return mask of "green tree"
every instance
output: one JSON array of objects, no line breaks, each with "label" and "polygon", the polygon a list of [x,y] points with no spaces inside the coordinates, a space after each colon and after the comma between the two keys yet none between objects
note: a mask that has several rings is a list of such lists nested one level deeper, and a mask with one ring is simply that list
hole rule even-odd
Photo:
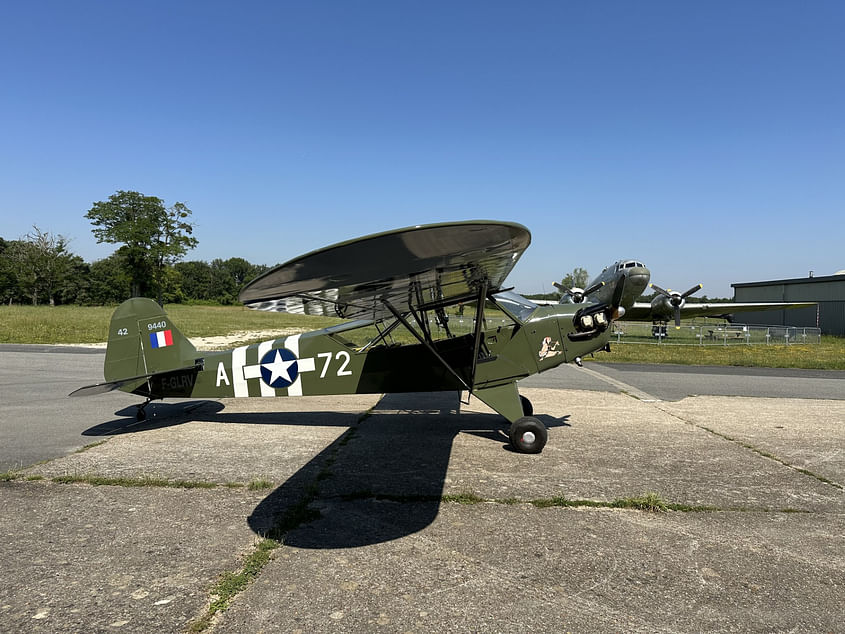
[{"label": "green tree", "polygon": [[68,240],[63,236],[46,232],[33,225],[33,229],[20,240],[7,243],[5,256],[8,260],[8,273],[14,278],[18,293],[30,299],[34,306],[43,300],[55,306],[58,291],[67,283],[75,257],[67,250]]},{"label": "green tree", "polygon": [[234,257],[226,260],[217,258],[210,263],[202,261],[191,261],[177,263],[173,268],[178,274],[178,282],[183,295],[186,300],[211,301],[224,304],[237,303],[238,294],[243,285],[264,271],[266,267],[252,264],[243,258]]},{"label": "green tree", "polygon": [[8,250],[11,271],[14,277],[18,294],[26,298],[34,305],[38,304],[37,254],[35,248],[29,241],[23,240],[12,241]]},{"label": "green tree", "polygon": [[87,301],[95,305],[103,305],[120,303],[130,296],[132,280],[129,274],[129,268],[121,249],[107,258],[92,262],[88,276]]},{"label": "green tree", "polygon": [[167,269],[182,258],[187,251],[195,247],[198,242],[192,235],[194,226],[189,222],[192,211],[179,201],[167,209],[162,199],[132,191],[119,190],[106,201],[95,202],[85,216],[94,226],[93,232],[98,241],[123,245],[123,258],[129,268],[132,296],[140,296],[155,290],[160,304],[163,300],[166,284],[169,278]]},{"label": "green tree", "polygon": [[589,280],[588,272],[584,269],[577,266],[571,273],[567,273],[563,278],[560,285],[570,288],[585,288]]},{"label": "green tree", "polygon": [[188,261],[177,263],[174,267],[180,278],[180,286],[183,294],[186,300],[193,300],[210,301],[214,299],[212,295],[213,277],[210,265],[204,261]]},{"label": "green tree", "polygon": [[79,255],[68,255],[63,276],[59,279],[55,289],[55,296],[57,303],[66,304],[85,304],[90,303],[88,292],[90,267]]},{"label": "green tree", "polygon": [[222,262],[222,267],[229,272],[237,287],[238,293],[245,284],[264,272],[268,268],[265,266],[252,264],[243,258],[233,257]]},{"label": "green tree", "polygon": [[264,271],[266,267],[254,265],[241,258],[234,257],[226,260],[216,259],[211,262],[213,280],[214,298],[221,303],[228,304],[237,303],[240,290],[245,284]]},{"label": "green tree", "polygon": [[19,292],[15,270],[12,257],[15,246],[15,241],[7,241],[0,237],[0,302],[10,304],[19,300]]},{"label": "green tree", "polygon": [[68,241],[64,236],[51,234],[40,230],[37,226],[33,225],[33,231],[26,235],[27,240],[32,244],[35,252],[35,261],[37,269],[38,291],[43,294],[50,305],[55,305],[56,294],[60,286],[64,284],[71,269],[72,254],[67,249]]}]

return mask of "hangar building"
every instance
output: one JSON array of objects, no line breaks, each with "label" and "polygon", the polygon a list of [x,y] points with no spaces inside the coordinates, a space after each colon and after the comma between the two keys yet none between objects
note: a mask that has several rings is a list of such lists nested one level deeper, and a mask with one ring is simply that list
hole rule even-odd
[{"label": "hangar building", "polygon": [[818,303],[817,307],[742,313],[741,320],[749,324],[782,325],[804,327],[819,327],[822,333],[845,336],[845,269],[834,275],[789,279],[731,284],[734,290],[734,302],[752,302],[773,301],[800,302],[809,301]]}]

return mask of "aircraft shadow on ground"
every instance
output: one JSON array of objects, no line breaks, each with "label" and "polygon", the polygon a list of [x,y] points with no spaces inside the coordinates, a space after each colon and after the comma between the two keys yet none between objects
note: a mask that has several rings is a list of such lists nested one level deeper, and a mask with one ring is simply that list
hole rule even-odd
[{"label": "aircraft shadow on ground", "polygon": [[[303,417],[301,412],[241,412],[229,414],[223,412],[225,406],[221,402],[209,400],[152,403],[146,408],[147,418],[143,421],[136,421],[137,407],[133,405],[114,412],[118,418],[91,427],[82,432],[82,436],[107,436],[141,432],[176,426],[188,422],[203,422],[264,425],[314,425],[311,417]],[[348,426],[350,416],[334,412],[308,412],[319,416],[321,426]]]},{"label": "aircraft shadow on ground", "polygon": [[[294,510],[307,500],[309,509],[319,511],[320,517],[292,527],[284,536],[285,544],[303,548],[350,548],[390,541],[418,532],[432,523],[438,514],[455,437],[462,433],[499,443],[503,451],[511,451],[507,435],[508,423],[498,414],[461,412],[459,392],[391,394],[384,395],[368,416],[349,434],[341,435],[260,502],[247,519],[250,528],[261,537],[273,533],[274,529],[290,520]],[[83,432],[87,436],[106,436],[149,431],[195,421],[240,424],[310,426],[315,419],[300,412],[241,412],[226,414],[222,403],[209,400],[153,403],[147,407],[147,421],[135,421],[136,406],[130,406],[114,413],[119,418],[96,425]],[[320,425],[347,427],[350,422],[350,413],[318,412]],[[559,418],[535,414],[547,427],[569,427],[569,415]]]},{"label": "aircraft shadow on ground", "polygon": [[[321,515],[293,528],[284,535],[285,545],[312,549],[350,548],[391,541],[420,531],[432,523],[438,514],[455,437],[463,432],[497,442],[508,449],[507,424],[502,417],[494,414],[461,413],[458,392],[385,395],[349,438],[343,436],[327,447],[294,475],[260,502],[248,519],[249,526],[258,535],[272,534],[274,528],[296,516],[293,510],[305,500],[312,499],[308,507]],[[548,426],[569,426],[565,418],[541,417]]]}]

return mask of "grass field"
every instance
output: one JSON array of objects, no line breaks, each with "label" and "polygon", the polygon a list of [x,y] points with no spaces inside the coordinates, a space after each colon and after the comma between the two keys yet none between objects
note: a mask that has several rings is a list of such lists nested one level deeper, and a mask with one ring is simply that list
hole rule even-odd
[{"label": "grass field", "polygon": [[733,345],[729,346],[663,345],[623,343],[619,344],[611,343],[611,353],[597,352],[593,360],[601,362],[630,363],[668,363],[690,365],[718,365],[760,367],[772,367],[845,370],[845,339],[831,336],[822,336],[820,344],[774,345]]},{"label": "grass field", "polygon": [[[98,343],[107,341],[109,320],[116,307],[48,306],[1,306],[0,311],[0,343],[30,343],[45,344]],[[340,322],[340,319],[256,311],[238,306],[191,306],[174,304],[164,307],[167,313],[182,333],[189,337],[223,335],[235,332],[253,330],[270,330],[290,328],[317,329]]]},{"label": "grass field", "polygon": [[[597,352],[593,360],[601,362],[644,363],[672,363],[694,365],[721,365],[830,369],[845,370],[845,338],[824,336],[819,344],[782,345],[683,346],[679,345],[611,344],[611,353]],[[115,307],[45,306],[1,306],[0,311],[0,343],[32,343],[43,344],[96,343],[106,341],[109,321]],[[224,335],[236,332],[293,328],[312,330],[339,323],[340,319],[254,311],[240,306],[202,306],[168,305],[165,309],[180,330],[188,337]],[[455,315],[450,323],[456,331],[470,330],[459,326]],[[499,316],[490,314],[491,319]]]}]

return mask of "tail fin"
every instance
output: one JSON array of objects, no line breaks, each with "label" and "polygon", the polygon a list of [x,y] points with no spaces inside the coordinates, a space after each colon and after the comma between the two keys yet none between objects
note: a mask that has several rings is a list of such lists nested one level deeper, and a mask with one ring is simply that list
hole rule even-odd
[{"label": "tail fin", "polygon": [[194,346],[173,324],[163,309],[155,302],[146,298],[132,298],[121,304],[111,318],[104,369],[104,379],[109,382],[117,382],[128,378],[154,374],[182,368],[194,364],[197,352]]}]

